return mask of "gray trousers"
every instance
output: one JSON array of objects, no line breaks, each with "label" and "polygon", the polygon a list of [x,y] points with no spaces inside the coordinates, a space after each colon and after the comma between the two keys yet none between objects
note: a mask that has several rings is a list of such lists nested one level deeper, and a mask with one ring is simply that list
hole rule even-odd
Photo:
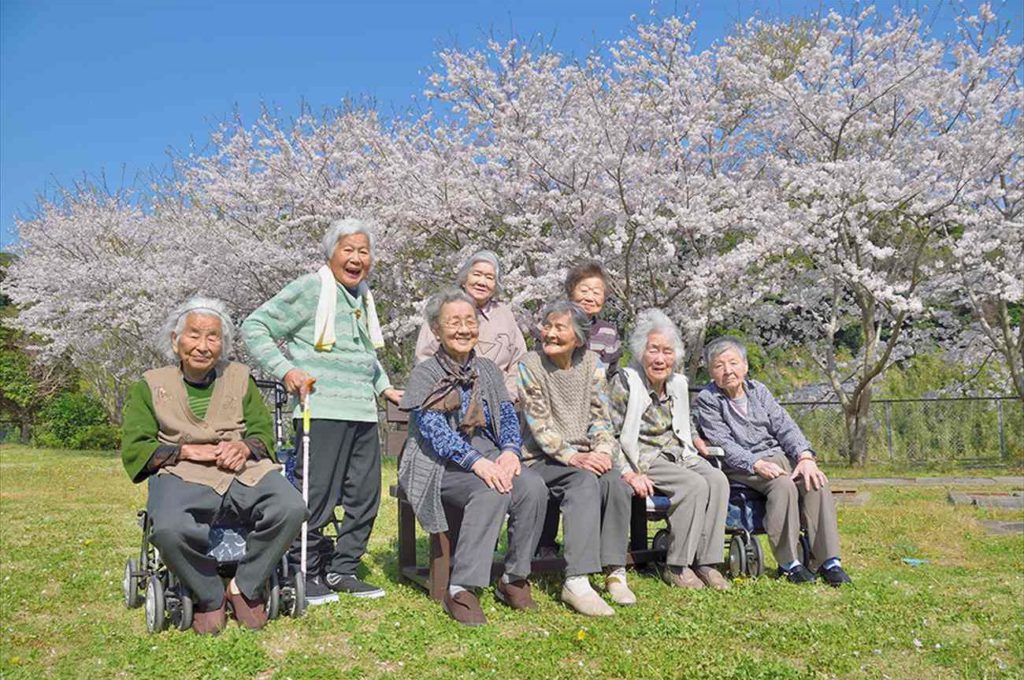
[{"label": "gray trousers", "polygon": [[[365,422],[312,419],[310,430],[309,510],[311,515],[307,536],[307,572],[312,575],[328,571],[349,575],[354,575],[366,548],[378,511],[381,489],[380,448],[376,422]],[[339,527],[336,542],[323,535],[323,528],[335,518],[335,508],[341,505],[344,515]],[[305,471],[302,466],[302,456],[300,447],[295,470],[295,485],[300,489]],[[300,536],[293,543],[289,558],[296,564],[300,561]],[[297,442],[301,445],[301,420],[295,420]]]},{"label": "gray trousers", "polygon": [[[527,578],[531,571],[531,561],[539,539],[547,503],[547,489],[543,480],[526,466],[522,466],[521,472],[513,481],[512,491],[505,495],[489,488],[477,475],[454,464],[449,464],[444,471],[441,484],[442,499],[445,505],[461,509],[462,516],[452,561],[451,585],[480,588],[489,585],[493,554],[506,513],[508,514],[508,547],[505,558],[505,572],[511,581]],[[487,458],[494,460],[499,456],[499,451],[494,451]]]},{"label": "gray trousers", "polygon": [[196,611],[204,612],[220,608],[224,598],[224,585],[217,571],[217,560],[206,555],[210,526],[219,515],[233,515],[243,525],[250,526],[245,555],[237,566],[235,580],[241,592],[251,599],[261,596],[263,588],[288,546],[299,532],[307,513],[300,494],[277,472],[269,472],[252,488],[234,480],[222,497],[209,486],[185,481],[172,474],[154,475],[149,478],[147,512],[152,522],[151,541],[172,573],[191,591]]},{"label": "gray trousers", "polygon": [[648,474],[658,492],[671,498],[668,516],[670,531],[667,553],[667,565],[679,567],[718,564],[723,558],[725,527],[729,496],[729,481],[722,472],[700,457],[691,457],[677,461],[659,455],[650,463]]},{"label": "gray trousers", "polygon": [[787,457],[781,453],[763,459],[776,463],[788,473],[771,481],[742,471],[727,470],[728,477],[744,484],[765,495],[767,499],[764,524],[771,548],[779,564],[788,564],[801,559],[799,547],[799,534],[802,523],[806,531],[812,553],[807,568],[814,572],[828,559],[839,556],[839,540],[835,505],[829,484],[825,484],[821,489],[806,491],[802,479],[794,481],[789,478],[792,467]]},{"label": "gray trousers", "polygon": [[625,565],[632,500],[632,488],[622,480],[620,472],[614,468],[600,477],[589,471],[566,465],[545,457],[537,460],[530,467],[544,480],[551,498],[558,501],[562,516],[566,577],[599,572],[602,567],[617,567]]}]

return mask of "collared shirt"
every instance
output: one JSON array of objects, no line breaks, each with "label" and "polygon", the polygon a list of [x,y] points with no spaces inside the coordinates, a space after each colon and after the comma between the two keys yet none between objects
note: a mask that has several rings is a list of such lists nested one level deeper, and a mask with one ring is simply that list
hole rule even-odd
[{"label": "collared shirt", "polygon": [[746,397],[746,415],[741,415],[730,398],[713,383],[704,387],[698,395],[695,405],[700,428],[708,443],[723,448],[725,465],[729,468],[753,473],[753,464],[759,459],[783,453],[795,463],[800,454],[811,449],[810,444],[797,425],[765,386],[759,382],[748,379],[743,383]]},{"label": "collared shirt", "polygon": [[[688,452],[673,429],[672,399],[669,395],[660,396],[652,389],[643,370],[637,370],[651,398],[651,403],[642,415],[639,431],[638,442],[641,467],[646,469],[654,458],[663,454],[668,458],[674,460],[683,460]],[[610,381],[609,399],[611,418],[617,432],[621,432],[627,412],[629,399],[629,388],[624,374],[620,372],[618,376]]]}]

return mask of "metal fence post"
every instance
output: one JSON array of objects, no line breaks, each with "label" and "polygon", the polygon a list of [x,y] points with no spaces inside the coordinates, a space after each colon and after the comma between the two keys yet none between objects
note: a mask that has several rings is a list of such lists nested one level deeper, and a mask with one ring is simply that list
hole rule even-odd
[{"label": "metal fence post", "polygon": [[887,401],[884,404],[884,409],[886,428],[887,446],[890,463],[894,460],[892,429],[892,423],[891,402]]},{"label": "metal fence post", "polygon": [[1003,399],[996,399],[997,406],[1000,454],[1000,461],[1004,463],[1006,454],[1005,431],[1004,426]]}]

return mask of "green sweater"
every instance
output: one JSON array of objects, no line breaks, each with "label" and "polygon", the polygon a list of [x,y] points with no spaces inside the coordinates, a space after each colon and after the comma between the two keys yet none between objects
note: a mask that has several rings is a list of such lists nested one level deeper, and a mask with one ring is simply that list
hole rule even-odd
[{"label": "green sweater", "polygon": [[[142,482],[150,473],[146,465],[155,452],[163,445],[158,438],[159,425],[153,405],[151,388],[145,380],[140,380],[130,388],[123,411],[122,440],[122,463],[134,483]],[[273,419],[254,381],[250,378],[248,389],[242,403],[246,431],[244,438],[256,438],[262,442],[270,456],[274,456],[274,432]],[[201,388],[190,385],[186,382],[185,386],[191,411],[200,419],[205,418],[215,382]]]},{"label": "green sweater", "polygon": [[[241,331],[251,356],[263,369],[281,380],[292,368],[300,368],[317,379],[310,401],[312,418],[364,422],[377,422],[376,395],[391,387],[388,377],[377,358],[367,328],[364,296],[355,297],[343,286],[337,283],[337,298],[335,332],[336,341],[330,351],[316,351],[314,343],[316,311],[321,281],[316,274],[307,274],[288,284],[276,295],[257,309],[242,323]],[[301,417],[301,407],[296,404],[295,417]],[[284,344],[285,353],[277,346],[282,340]]]}]

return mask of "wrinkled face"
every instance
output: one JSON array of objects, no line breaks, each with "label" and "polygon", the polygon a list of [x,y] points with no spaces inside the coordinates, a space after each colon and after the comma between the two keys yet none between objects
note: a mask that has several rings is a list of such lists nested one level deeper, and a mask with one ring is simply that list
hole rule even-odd
[{"label": "wrinkled face", "polygon": [[348,288],[355,288],[367,277],[372,265],[372,257],[370,251],[369,237],[361,232],[340,237],[328,264],[336,280]]},{"label": "wrinkled face", "polygon": [[719,388],[725,391],[733,390],[742,385],[748,371],[747,361],[735,349],[728,349],[715,357],[708,368],[711,378]]},{"label": "wrinkled face", "polygon": [[641,357],[641,364],[650,383],[659,385],[665,382],[672,374],[676,359],[675,348],[670,338],[664,334],[657,331],[649,333],[644,353]]},{"label": "wrinkled face", "polygon": [[215,366],[221,356],[223,340],[221,319],[216,316],[194,313],[189,313],[186,317],[184,326],[180,334],[171,333],[172,347],[181,361],[186,373],[197,376],[204,375]]},{"label": "wrinkled face", "polygon": [[589,277],[581,280],[576,284],[572,291],[571,300],[579,305],[588,315],[593,316],[598,314],[602,309],[605,302],[606,294],[606,289],[605,282],[599,277]]},{"label": "wrinkled face", "polygon": [[442,306],[437,327],[433,329],[444,349],[453,357],[461,357],[469,353],[477,343],[479,332],[479,328],[475,309],[467,302],[461,300],[447,303]]},{"label": "wrinkled face", "polygon": [[478,307],[482,307],[491,299],[496,289],[496,271],[494,265],[484,260],[473,264],[469,271],[463,288],[477,303]]},{"label": "wrinkled face", "polygon": [[541,325],[542,351],[549,357],[553,359],[570,355],[579,345],[570,314],[566,312],[561,314],[555,313],[549,315]]}]

